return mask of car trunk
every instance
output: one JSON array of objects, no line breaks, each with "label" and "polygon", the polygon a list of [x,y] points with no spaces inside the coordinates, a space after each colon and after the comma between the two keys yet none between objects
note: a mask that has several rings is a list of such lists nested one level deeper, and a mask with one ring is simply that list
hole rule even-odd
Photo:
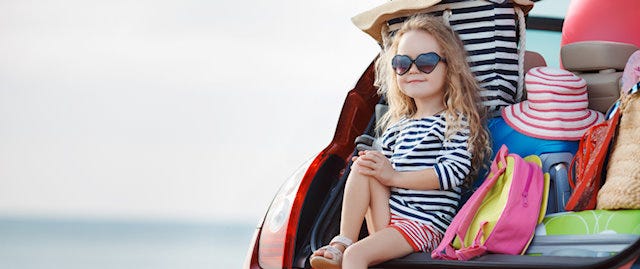
[{"label": "car trunk", "polygon": [[[310,268],[309,257],[314,250],[327,244],[333,236],[339,234],[340,217],[344,184],[350,171],[350,157],[355,153],[355,145],[351,142],[334,143],[330,147],[341,147],[333,152],[351,152],[351,155],[333,155],[328,157],[315,176],[304,201],[298,226],[293,264],[294,268]],[[431,259],[430,253],[414,253],[407,256],[382,263],[370,268],[561,268],[616,268],[633,263],[640,254],[640,240],[637,240],[615,256],[599,257],[539,256],[490,254],[468,261],[451,261]],[[380,101],[376,94],[376,89],[373,85],[373,63],[364,73],[354,88],[347,96],[337,128],[339,133],[341,124],[349,124],[348,134],[342,134],[343,139],[354,141],[355,137],[361,134],[374,134],[374,105]],[[365,223],[361,231],[361,238],[367,235]]]}]

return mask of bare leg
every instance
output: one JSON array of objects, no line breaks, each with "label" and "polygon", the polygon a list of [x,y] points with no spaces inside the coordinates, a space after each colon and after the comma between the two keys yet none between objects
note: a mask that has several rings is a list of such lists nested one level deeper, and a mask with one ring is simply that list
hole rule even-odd
[{"label": "bare leg", "polygon": [[357,242],[345,250],[342,263],[342,269],[365,269],[369,266],[373,265],[396,258],[402,257],[414,252],[412,247],[400,233],[400,232],[393,228],[388,227]]},{"label": "bare leg", "polygon": [[389,203],[390,191],[389,187],[383,185],[378,181],[374,179],[369,180],[369,184],[371,195],[370,207],[366,215],[367,226],[369,234],[372,234],[385,228],[388,226],[390,219],[390,212]]},{"label": "bare leg", "polygon": [[[379,183],[376,179],[354,172],[349,175],[346,183],[343,201],[341,216],[340,234],[356,242],[366,213],[367,219],[368,229],[371,234],[384,228],[389,224],[390,217],[389,202],[389,197],[390,193],[389,188]],[[330,259],[333,255],[319,248],[313,255],[323,256]],[[339,244],[334,244],[340,251],[344,251],[344,247]]]},{"label": "bare leg", "polygon": [[379,230],[388,225],[390,217],[388,201],[389,197],[389,189],[381,184],[376,179],[357,173],[351,173],[347,180],[343,200],[341,216],[340,234],[349,238],[356,242],[366,213],[372,225],[369,225],[369,231],[374,230]]}]

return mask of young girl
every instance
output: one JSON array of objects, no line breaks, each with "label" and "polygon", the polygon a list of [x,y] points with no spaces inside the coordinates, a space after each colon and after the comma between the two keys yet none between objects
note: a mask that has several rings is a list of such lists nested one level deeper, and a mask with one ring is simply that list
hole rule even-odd
[{"label": "young girl", "polygon": [[[419,251],[429,252],[437,246],[458,208],[461,196],[461,186],[470,184],[476,170],[482,166],[483,159],[490,156],[489,138],[483,126],[478,85],[467,64],[465,51],[456,34],[439,19],[425,15],[419,15],[409,19],[396,34],[390,47],[383,52],[377,64],[378,81],[384,81],[381,86],[388,100],[389,110],[380,122],[385,131],[381,137],[382,151],[363,151],[353,158],[352,169],[346,183],[341,217],[340,232],[331,242],[313,253],[310,261],[313,268],[363,268]],[[368,236],[352,244],[358,237],[362,222],[366,218],[369,232]]]}]

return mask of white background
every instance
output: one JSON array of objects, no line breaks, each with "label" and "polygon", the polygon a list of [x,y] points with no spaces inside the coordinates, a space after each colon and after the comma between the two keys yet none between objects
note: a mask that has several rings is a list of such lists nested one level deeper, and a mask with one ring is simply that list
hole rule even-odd
[{"label": "white background", "polygon": [[376,42],[350,23],[351,16],[385,2],[384,0],[329,1],[223,1],[189,0],[98,1],[62,0],[42,1],[0,0],[0,216],[149,219],[167,219],[257,221],[263,214],[280,184],[302,163],[323,149],[331,139],[344,96],[378,52]]},{"label": "white background", "polygon": [[241,220],[258,221],[280,184],[303,162],[321,150],[331,139],[344,96],[379,50],[376,43],[350,23],[350,17],[376,4],[372,1],[197,1],[19,1],[0,1],[0,215],[72,217],[190,219],[201,220]]}]

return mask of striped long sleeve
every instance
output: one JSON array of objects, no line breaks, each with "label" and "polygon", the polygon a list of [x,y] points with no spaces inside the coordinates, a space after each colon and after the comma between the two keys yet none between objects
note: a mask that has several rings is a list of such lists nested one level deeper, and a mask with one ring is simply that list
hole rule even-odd
[{"label": "striped long sleeve", "polygon": [[433,226],[443,233],[455,214],[460,201],[462,183],[471,170],[471,154],[468,149],[467,141],[469,133],[466,123],[462,125],[466,128],[460,131],[445,141],[446,121],[442,115],[435,115],[431,117],[419,119],[403,119],[386,130],[382,137],[383,152],[390,160],[395,170],[400,171],[414,171],[432,168],[436,171],[441,188],[437,190],[413,190],[395,187],[391,189],[390,206],[392,213]]}]

